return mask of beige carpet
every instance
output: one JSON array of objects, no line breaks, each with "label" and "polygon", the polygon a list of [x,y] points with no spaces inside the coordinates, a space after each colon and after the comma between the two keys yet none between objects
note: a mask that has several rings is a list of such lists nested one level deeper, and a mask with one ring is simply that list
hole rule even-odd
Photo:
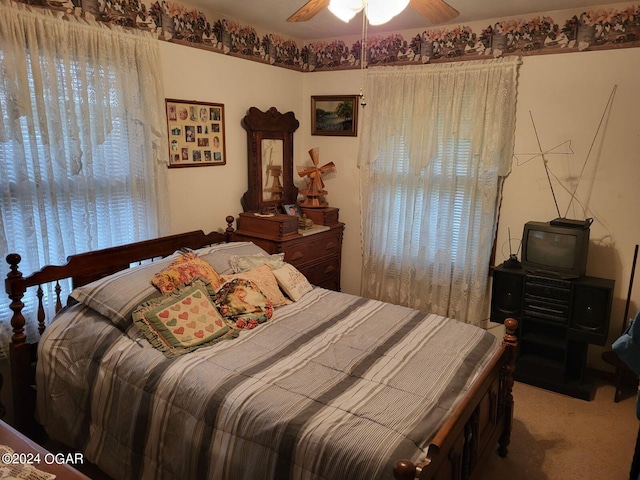
[{"label": "beige carpet", "polygon": [[639,424],[635,414],[635,396],[631,394],[618,403],[613,402],[614,386],[598,382],[594,400],[584,401],[517,382],[514,387],[514,399],[515,403],[514,422],[508,456],[504,458],[494,455],[487,463],[480,476],[482,480],[628,480]]}]

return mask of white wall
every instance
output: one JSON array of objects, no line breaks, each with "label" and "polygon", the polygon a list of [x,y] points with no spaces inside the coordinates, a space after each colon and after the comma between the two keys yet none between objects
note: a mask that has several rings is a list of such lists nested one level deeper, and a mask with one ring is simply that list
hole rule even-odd
[{"label": "white wall", "polygon": [[[515,152],[519,160],[514,159],[511,173],[505,180],[497,241],[496,265],[509,258],[508,228],[514,238],[520,239],[524,222],[531,220],[548,221],[558,216],[540,156],[519,165],[539,150],[531,119],[533,117],[543,150],[548,150],[570,139],[573,155],[546,155],[549,168],[572,192],[584,168],[571,209],[567,212],[570,195],[554,180],[554,188],[562,215],[571,218],[593,218],[587,274],[616,280],[609,339],[614,341],[621,329],[635,244],[640,242],[640,223],[636,212],[640,211],[640,190],[636,185],[640,178],[640,125],[638,118],[640,101],[640,48],[524,57],[519,71]],[[332,202],[341,209],[341,216],[346,222],[343,285],[348,292],[359,293],[361,263],[359,231],[359,200],[356,181],[357,140],[332,137],[315,137],[315,144],[320,145],[324,159],[333,160],[341,167],[339,178],[327,184]],[[355,93],[359,91],[360,74],[353,72],[306,74],[304,95]],[[602,348],[590,346],[589,364],[600,369],[609,368],[599,359]],[[640,295],[636,286],[630,311],[633,315],[639,307]],[[615,87],[611,108],[605,108]]]},{"label": "white wall", "polygon": [[240,198],[247,188],[247,135],[240,122],[250,107],[254,106],[264,111],[273,106],[281,112],[293,111],[301,125],[294,135],[294,165],[310,164],[309,149],[319,146],[321,162],[335,161],[339,173],[327,181],[329,205],[341,208],[340,219],[346,223],[343,257],[345,264],[342,277],[343,291],[358,294],[360,287],[359,198],[356,162],[358,147],[358,137],[324,137],[311,135],[310,96],[324,94],[356,94],[359,90],[359,73],[353,70],[310,74],[284,69],[162,41],[161,48],[164,76],[165,98],[172,98],[220,103],[225,104],[227,165],[218,166],[169,169],[170,210],[172,234],[200,228],[208,232],[225,227],[224,220],[227,215],[236,215],[241,211]]},{"label": "white wall", "polygon": [[[587,275],[616,279],[609,340],[613,341],[620,335],[635,244],[640,243],[640,224],[637,213],[640,209],[640,190],[637,185],[640,180],[640,127],[638,121],[640,106],[640,48],[529,57],[524,59],[519,75],[515,153],[534,153],[539,151],[531,119],[532,115],[544,152],[570,139],[574,155],[546,155],[548,168],[573,192],[578,184],[576,197],[567,213],[571,197],[557,181],[553,183],[561,214],[570,218],[593,218],[587,268]],[[496,264],[508,257],[508,226],[513,237],[521,238],[523,224],[529,220],[547,221],[558,217],[541,158],[537,157],[524,164],[514,161],[511,173],[505,182],[497,244]],[[589,364],[599,368],[607,368],[600,360],[601,347],[590,346]],[[636,283],[630,313],[635,315],[640,303],[640,291]],[[615,92],[610,108],[605,109],[615,87]],[[519,160],[526,159],[526,155],[517,155]]]},{"label": "white wall", "polygon": [[[530,116],[534,118],[543,150],[548,150],[570,139],[574,155],[546,155],[550,170],[571,187],[580,173],[591,148],[573,206],[566,215],[572,218],[593,217],[587,274],[616,279],[610,342],[620,333],[635,243],[640,243],[640,226],[636,212],[640,211],[640,191],[635,184],[640,178],[640,130],[637,117],[640,107],[640,48],[523,57],[519,73],[515,151],[520,159],[539,151]],[[228,165],[221,167],[170,169],[171,218],[174,232],[197,228],[208,230],[224,227],[224,216],[240,212],[240,198],[246,189],[247,175],[246,134],[239,122],[251,105],[265,110],[273,105],[281,111],[293,110],[301,125],[294,137],[296,165],[309,163],[308,149],[319,146],[321,162],[335,161],[339,173],[326,181],[329,205],[340,208],[340,219],[346,223],[343,251],[342,287],[345,292],[359,294],[361,273],[360,212],[357,160],[359,137],[312,136],[310,132],[310,96],[329,94],[358,94],[362,75],[356,70],[308,73],[300,73],[172,44],[162,44],[166,97],[225,103]],[[521,165],[515,160],[510,174],[505,181],[497,243],[496,264],[508,257],[507,227],[514,237],[520,237],[524,223],[529,220],[551,221],[557,215],[541,160],[536,158]],[[569,203],[569,195],[558,185],[553,185],[563,216]],[[600,347],[590,347],[590,365],[606,369],[599,359]],[[594,142],[594,137],[612,91],[617,84],[615,95]],[[631,313],[640,308],[640,294],[635,293]],[[359,110],[360,123],[367,110],[365,106]]]},{"label": "white wall", "polygon": [[[361,257],[360,228],[360,200],[357,161],[359,137],[311,136],[311,95],[357,95],[360,90],[360,74],[358,70],[309,73],[304,75],[304,104],[303,117],[305,126],[296,139],[298,147],[305,146],[299,160],[309,162],[308,150],[319,146],[321,162],[334,161],[338,172],[324,183],[328,193],[327,200],[330,206],[340,208],[340,220],[345,223],[342,256],[341,288],[345,293],[360,294]],[[359,122],[361,126],[363,108],[359,106]]]},{"label": "white wall", "polygon": [[247,135],[240,123],[250,107],[256,107],[263,111],[275,106],[282,113],[294,111],[299,118],[302,108],[302,73],[207,51],[166,42],[160,42],[164,76],[165,98],[221,103],[225,105],[226,165],[201,167],[169,169],[169,194],[171,202],[170,213],[172,234],[201,228],[206,232],[226,227],[225,217],[242,211],[240,200],[247,188]]}]

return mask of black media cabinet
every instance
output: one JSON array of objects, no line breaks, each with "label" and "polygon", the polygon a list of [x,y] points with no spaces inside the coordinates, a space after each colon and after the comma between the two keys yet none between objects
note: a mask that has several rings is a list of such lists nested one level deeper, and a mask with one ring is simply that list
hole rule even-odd
[{"label": "black media cabinet", "polygon": [[491,302],[491,321],[501,323],[510,316],[519,322],[519,352],[514,376],[516,380],[577,398],[588,400],[593,399],[593,383],[585,373],[588,344],[604,345],[607,341],[614,284],[614,280],[586,276],[570,280],[550,276],[531,274],[520,268],[506,268],[501,265],[494,269]]}]

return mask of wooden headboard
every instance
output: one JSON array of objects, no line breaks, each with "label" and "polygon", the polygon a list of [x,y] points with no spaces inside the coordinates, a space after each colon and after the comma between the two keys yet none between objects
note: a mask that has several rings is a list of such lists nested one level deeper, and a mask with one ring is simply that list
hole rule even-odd
[{"label": "wooden headboard", "polygon": [[47,322],[42,300],[43,292],[42,286],[46,284],[55,284],[56,304],[56,313],[67,302],[61,298],[60,280],[71,279],[73,288],[81,286],[146,260],[163,258],[184,247],[195,249],[213,244],[228,242],[234,230],[232,225],[235,220],[233,216],[226,216],[227,227],[224,233],[214,232],[205,235],[203,231],[193,231],[69,256],[65,265],[49,265],[36,272],[25,276],[19,271],[20,255],[16,253],[9,254],[6,259],[10,269],[5,281],[5,288],[10,300],[12,335],[10,347],[11,379],[14,413],[14,427],[33,438],[38,435],[37,426],[33,417],[35,409],[34,368],[37,343],[28,343],[25,332],[25,319],[22,312],[24,305],[22,300],[28,288],[36,286],[38,331],[42,334]]}]

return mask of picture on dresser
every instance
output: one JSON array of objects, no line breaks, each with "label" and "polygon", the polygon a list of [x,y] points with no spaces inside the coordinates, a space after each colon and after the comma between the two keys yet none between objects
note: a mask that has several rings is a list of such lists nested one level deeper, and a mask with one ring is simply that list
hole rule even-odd
[{"label": "picture on dresser", "polygon": [[[165,99],[170,150],[169,167],[184,167],[222,165],[226,165],[226,155],[224,118],[224,105],[219,103],[213,103],[172,99]],[[176,150],[182,153],[176,156]]]},{"label": "picture on dresser", "polygon": [[297,205],[295,204],[283,204],[282,207],[284,213],[291,216],[295,216],[300,217],[301,215],[300,211]]}]

